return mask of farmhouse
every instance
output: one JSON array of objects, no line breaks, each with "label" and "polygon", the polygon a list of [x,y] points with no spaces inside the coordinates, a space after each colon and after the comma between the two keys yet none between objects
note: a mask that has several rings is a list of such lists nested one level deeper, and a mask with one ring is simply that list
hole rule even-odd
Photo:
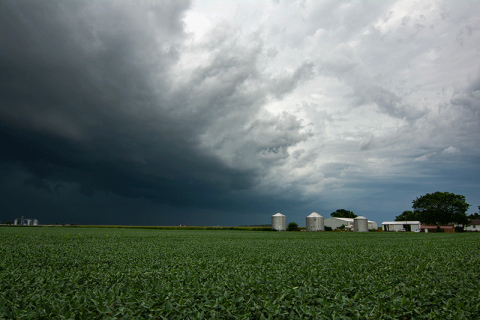
[{"label": "farmhouse", "polygon": [[475,231],[480,232],[480,219],[470,219],[470,224],[463,229],[466,231]]},{"label": "farmhouse", "polygon": [[382,223],[382,227],[383,231],[411,231],[415,232],[421,228],[421,224],[420,221],[388,221]]},{"label": "farmhouse", "polygon": [[[331,217],[324,220],[324,226],[332,228],[333,230],[339,228],[343,225],[345,225],[345,228],[353,230],[354,224],[354,219],[350,218]],[[368,229],[371,230],[376,230],[378,227],[377,223],[373,221],[368,220]]]}]

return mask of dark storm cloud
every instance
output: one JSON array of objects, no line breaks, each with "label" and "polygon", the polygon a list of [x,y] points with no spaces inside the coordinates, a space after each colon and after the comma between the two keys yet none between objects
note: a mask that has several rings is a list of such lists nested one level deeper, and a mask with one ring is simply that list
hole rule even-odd
[{"label": "dark storm cloud", "polygon": [[[393,219],[416,197],[435,188],[461,193],[478,202],[478,146],[479,110],[478,41],[479,37],[478,2],[385,2],[380,3],[337,1],[266,2],[156,1],[0,1],[0,196],[0,221],[25,212],[40,212],[54,222],[64,214],[77,223],[192,223],[201,224],[235,220],[234,224],[268,223],[271,213],[280,212],[302,218],[313,210],[325,215],[348,204],[351,211],[359,203],[370,219]],[[250,222],[240,221],[239,216],[248,217]]]},{"label": "dark storm cloud", "polygon": [[[291,73],[276,77],[263,74],[256,66],[256,59],[262,48],[261,42],[252,39],[254,46],[245,46],[235,40],[234,36],[212,35],[215,45],[209,54],[210,59],[180,80],[174,69],[180,58],[186,35],[183,30],[183,16],[190,3],[185,1],[128,3],[39,1],[3,1],[0,5],[0,110],[2,154],[0,160],[4,163],[17,163],[32,176],[24,180],[24,185],[56,193],[63,184],[79,184],[79,193],[91,197],[100,190],[124,197],[150,199],[156,203],[167,203],[174,206],[226,208],[234,203],[238,210],[248,206],[249,198],[233,197],[231,192],[251,189],[257,179],[260,162],[268,158],[268,154],[286,155],[286,148],[306,138],[299,131],[302,125],[292,116],[257,119],[255,114],[268,96],[281,97],[296,87],[297,83],[311,76],[313,64],[307,62]],[[259,158],[252,164],[244,164],[251,153]],[[231,153],[237,153],[232,162],[224,161]]]}]

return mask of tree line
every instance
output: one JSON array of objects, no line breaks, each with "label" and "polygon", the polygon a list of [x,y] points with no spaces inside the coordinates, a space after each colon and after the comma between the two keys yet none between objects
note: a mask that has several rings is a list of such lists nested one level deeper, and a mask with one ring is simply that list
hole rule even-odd
[{"label": "tree line", "polygon": [[[466,212],[467,212],[470,206],[465,200],[465,196],[447,192],[440,192],[438,191],[430,194],[428,193],[413,200],[412,210],[405,211],[400,215],[396,217],[395,221],[419,221],[423,224],[430,225],[448,225],[452,224],[467,225],[470,223],[470,219],[480,219],[480,206],[478,206],[479,212],[474,213],[467,216]],[[339,209],[329,215],[333,217],[348,218],[355,218],[358,216],[351,211],[344,209]]]},{"label": "tree line", "polygon": [[447,192],[437,192],[421,196],[412,201],[413,205],[412,206],[413,210],[404,211],[402,214],[396,217],[395,221],[419,221],[423,224],[430,225],[449,225],[453,224],[466,225],[470,223],[469,219],[476,219],[480,218],[480,213],[471,214],[468,217],[466,213],[470,206],[465,200],[465,196]]}]

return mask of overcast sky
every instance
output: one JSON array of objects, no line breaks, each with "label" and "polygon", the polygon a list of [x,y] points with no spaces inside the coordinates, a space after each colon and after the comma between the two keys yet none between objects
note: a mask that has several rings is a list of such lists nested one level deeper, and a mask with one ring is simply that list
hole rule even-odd
[{"label": "overcast sky", "polygon": [[0,10],[0,222],[22,217],[38,219],[42,223],[164,225],[249,225],[270,223],[270,216],[279,211],[303,227],[307,215],[315,211],[327,218],[335,209],[344,208],[378,222],[392,220],[411,206],[416,197],[441,190],[464,195],[474,213],[480,201],[480,1],[72,1],[2,0]]}]

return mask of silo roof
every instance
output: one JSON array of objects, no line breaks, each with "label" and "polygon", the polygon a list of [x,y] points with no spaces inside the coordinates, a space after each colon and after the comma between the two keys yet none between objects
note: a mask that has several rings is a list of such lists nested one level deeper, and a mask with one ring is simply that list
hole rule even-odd
[{"label": "silo roof", "polygon": [[280,213],[277,213],[272,216],[284,216],[284,215]]},{"label": "silo roof", "polygon": [[322,217],[321,215],[316,212],[312,212],[311,214],[306,217],[311,217],[315,218]]},{"label": "silo roof", "polygon": [[357,217],[353,219],[364,219],[369,220],[365,217],[361,216],[357,216]]}]

